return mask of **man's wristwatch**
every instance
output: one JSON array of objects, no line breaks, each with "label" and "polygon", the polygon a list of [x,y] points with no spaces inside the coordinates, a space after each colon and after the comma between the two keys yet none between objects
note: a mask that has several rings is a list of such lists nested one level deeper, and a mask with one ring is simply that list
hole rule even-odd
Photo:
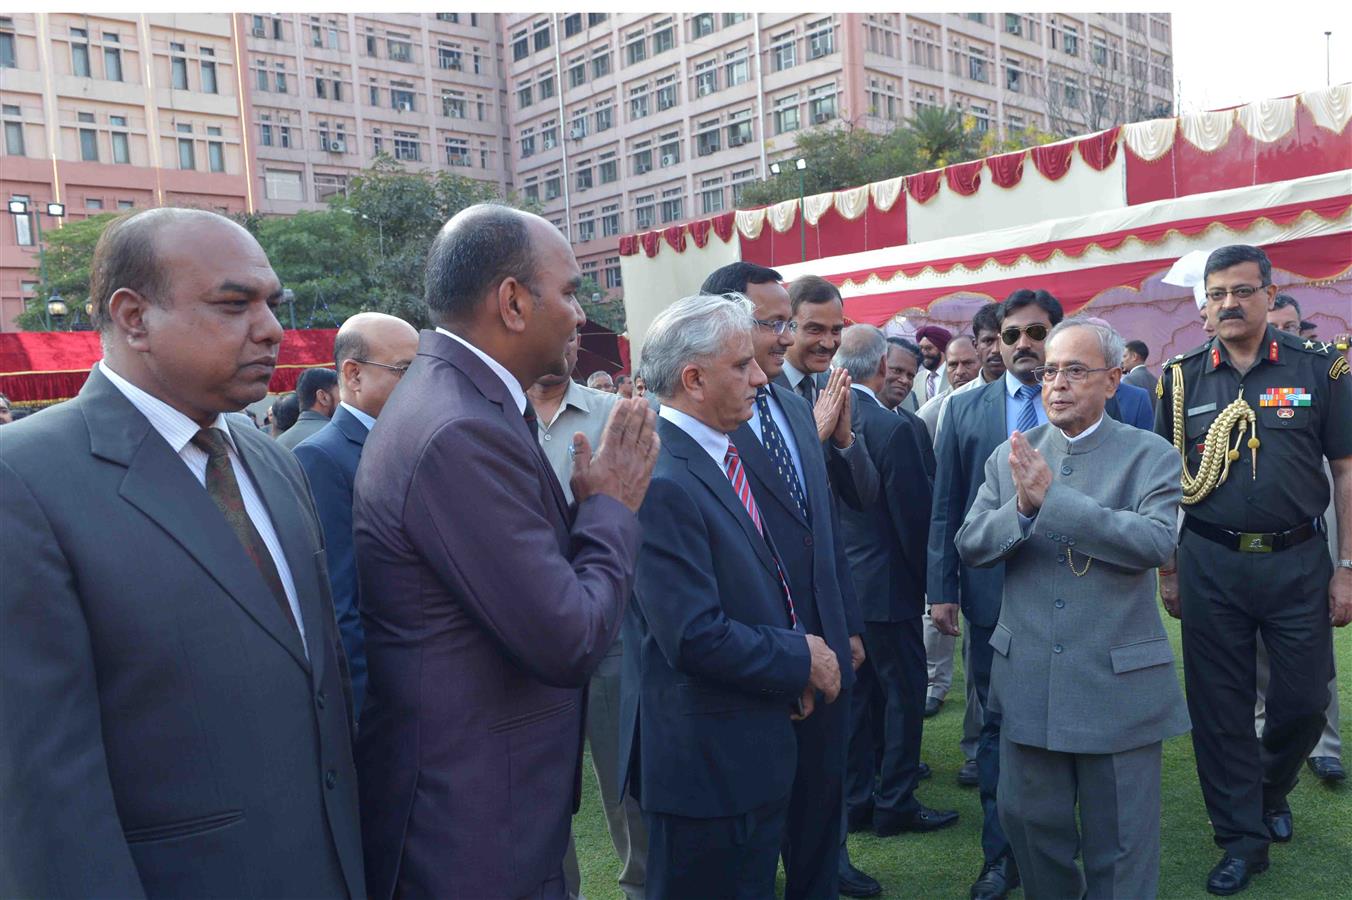
[{"label": "man's wristwatch", "polygon": [[1341,568],[1352,569],[1352,559],[1338,559],[1336,563],[1337,567]]}]

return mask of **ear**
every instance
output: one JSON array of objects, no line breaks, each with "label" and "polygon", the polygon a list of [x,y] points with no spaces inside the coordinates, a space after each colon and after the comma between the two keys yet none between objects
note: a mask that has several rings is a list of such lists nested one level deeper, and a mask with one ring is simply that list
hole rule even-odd
[{"label": "ear", "polygon": [[149,330],[146,320],[148,311],[152,303],[147,297],[131,289],[121,288],[114,292],[107,302],[107,312],[117,331],[122,332],[128,346],[135,350],[144,352],[149,350]]},{"label": "ear", "polygon": [[520,333],[525,331],[529,322],[530,301],[529,292],[521,282],[509,276],[500,283],[497,290],[497,301],[499,314],[505,326],[509,331]]},{"label": "ear", "polygon": [[703,399],[705,385],[702,371],[698,365],[690,364],[684,367],[680,373],[679,380],[684,392],[694,400],[699,401]]},{"label": "ear", "polygon": [[887,373],[887,354],[886,349],[879,362],[875,376],[877,378],[885,378]]},{"label": "ear", "polygon": [[342,364],[340,371],[340,385],[346,385],[349,389],[355,393],[359,393],[361,388],[360,382],[361,374],[361,366],[355,361],[351,359],[345,359]]},{"label": "ear", "polygon": [[1106,373],[1108,382],[1108,397],[1113,396],[1117,391],[1121,381],[1123,373],[1122,367],[1119,366],[1112,369]]}]

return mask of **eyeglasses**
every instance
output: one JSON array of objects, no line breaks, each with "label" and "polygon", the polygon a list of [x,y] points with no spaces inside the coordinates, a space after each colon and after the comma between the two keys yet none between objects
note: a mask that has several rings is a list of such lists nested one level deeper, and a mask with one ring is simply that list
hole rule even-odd
[{"label": "eyeglasses", "polygon": [[1044,341],[1050,330],[1048,326],[1038,323],[1034,323],[1023,327],[1011,326],[1003,329],[1000,336],[1004,344],[1011,346],[1017,343],[1022,333],[1026,334],[1031,340],[1039,342]]},{"label": "eyeglasses", "polygon": [[786,330],[791,334],[798,332],[798,322],[789,320],[782,320],[768,321],[756,319],[755,321],[757,325],[773,332],[777,335],[782,335]]},{"label": "eyeglasses", "polygon": [[409,369],[409,365],[396,366],[354,357],[352,360],[356,363],[373,365],[394,372],[396,376],[401,378]]},{"label": "eyeglasses", "polygon": [[1069,382],[1076,383],[1083,382],[1090,373],[1110,371],[1112,367],[1104,367],[1092,368],[1077,364],[1073,364],[1065,367],[1051,366],[1038,366],[1031,371],[1034,377],[1043,382],[1049,384],[1055,382],[1058,376],[1064,374]]},{"label": "eyeglasses", "polygon": [[1212,302],[1223,302],[1228,295],[1232,295],[1239,301],[1247,300],[1268,285],[1258,286],[1242,285],[1229,289],[1218,288],[1207,290],[1205,296]]}]

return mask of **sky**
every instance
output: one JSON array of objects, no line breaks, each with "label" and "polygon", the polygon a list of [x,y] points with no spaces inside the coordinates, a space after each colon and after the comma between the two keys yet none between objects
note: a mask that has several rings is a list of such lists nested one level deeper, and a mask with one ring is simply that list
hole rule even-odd
[{"label": "sky", "polygon": [[1324,3],[1196,3],[1171,9],[1174,43],[1174,74],[1180,90],[1179,104],[1181,113],[1228,107],[1256,100],[1285,96],[1326,86],[1326,31],[1334,32],[1328,40],[1333,85],[1352,81],[1352,4],[1332,0]]}]

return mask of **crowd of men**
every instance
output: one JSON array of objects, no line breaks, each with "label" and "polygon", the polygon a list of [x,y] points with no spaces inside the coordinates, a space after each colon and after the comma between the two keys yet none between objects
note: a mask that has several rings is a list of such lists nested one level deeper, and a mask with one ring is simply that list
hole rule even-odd
[{"label": "crowd of men", "polygon": [[[1203,798],[1222,857],[1204,880],[1211,894],[1236,894],[1269,865],[1269,844],[1293,839],[1289,795],[1304,760],[1321,779],[1342,779],[1331,629],[1352,621],[1352,376],[1337,346],[1300,336],[1300,308],[1276,290],[1264,251],[1243,244],[1215,250],[1198,279],[1208,342],[1149,372],[1149,349],[1031,285],[980,309],[962,333],[927,325],[911,341],[847,319],[835,285],[739,261],[709,273],[698,295],[673,300],[646,332],[639,372],[576,380],[581,272],[566,240],[546,220],[502,206],[475,205],[448,221],[428,252],[425,300],[433,327],[420,332],[396,317],[362,312],[338,329],[334,368],[308,369],[258,428],[238,411],[264,398],[278,358],[280,284],[259,244],[239,225],[209,212],[162,208],[116,219],[95,248],[90,298],[104,353],[78,397],[0,430],[0,799],[0,896],[574,897],[583,890],[570,833],[588,743],[626,897],[769,898],[782,859],[786,898],[878,895],[883,885],[850,863],[848,833],[926,833],[953,826],[959,814],[923,803],[922,726],[944,706],[961,645],[967,696],[958,782],[978,787],[984,816],[970,897],[1154,896],[1159,892],[1161,742],[1191,730]],[[1183,624],[1184,697],[1157,601]]]}]

